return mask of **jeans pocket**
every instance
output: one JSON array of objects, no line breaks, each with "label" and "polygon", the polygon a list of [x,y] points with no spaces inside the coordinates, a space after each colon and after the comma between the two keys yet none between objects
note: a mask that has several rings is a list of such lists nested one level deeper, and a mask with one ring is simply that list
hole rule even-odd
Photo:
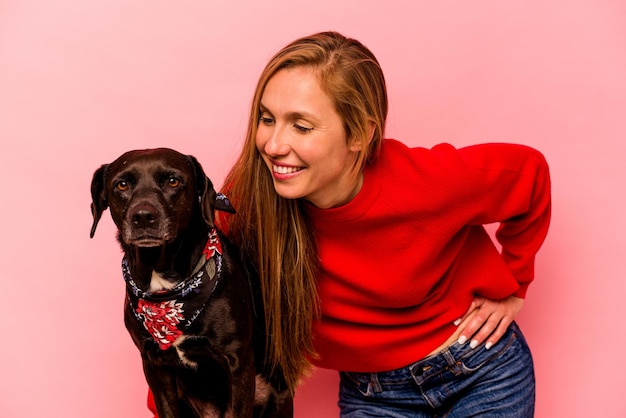
[{"label": "jeans pocket", "polygon": [[[488,350],[482,344],[473,349],[470,349],[465,353],[461,351],[458,355],[460,355],[459,360],[459,364],[462,371],[466,376],[474,373],[496,359],[501,359],[502,357],[516,341],[518,336],[513,332],[509,332],[503,336],[501,340]],[[469,346],[462,346],[465,347],[469,348]]]},{"label": "jeans pocket", "polygon": [[368,379],[361,378],[364,376],[360,373],[340,372],[340,382],[343,390],[355,390],[359,392],[362,396],[367,397],[371,396],[372,394],[371,386]]}]

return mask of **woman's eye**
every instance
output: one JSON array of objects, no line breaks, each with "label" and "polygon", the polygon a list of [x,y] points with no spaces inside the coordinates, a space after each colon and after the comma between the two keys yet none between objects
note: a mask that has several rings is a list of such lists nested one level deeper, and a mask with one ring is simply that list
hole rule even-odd
[{"label": "woman's eye", "polygon": [[313,130],[315,128],[311,127],[306,127],[299,124],[294,124],[294,128],[295,128],[299,131],[303,133],[307,133]]},{"label": "woman's eye", "polygon": [[127,191],[129,188],[129,184],[125,181],[117,181],[119,182],[115,183],[115,188],[120,191]]},{"label": "woman's eye", "polygon": [[170,177],[168,181],[168,186],[172,188],[175,188],[179,186],[180,184],[180,179],[179,179],[175,177]]},{"label": "woman's eye", "polygon": [[267,125],[271,125],[274,123],[274,119],[266,114],[265,112],[259,112],[259,121],[264,124]]}]

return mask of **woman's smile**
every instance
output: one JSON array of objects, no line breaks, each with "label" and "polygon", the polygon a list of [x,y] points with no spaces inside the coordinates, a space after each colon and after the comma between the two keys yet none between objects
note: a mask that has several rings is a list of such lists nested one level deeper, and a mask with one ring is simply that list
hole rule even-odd
[{"label": "woman's smile", "polygon": [[304,167],[291,166],[272,163],[272,171],[275,178],[282,179],[290,178],[294,175],[304,170]]}]

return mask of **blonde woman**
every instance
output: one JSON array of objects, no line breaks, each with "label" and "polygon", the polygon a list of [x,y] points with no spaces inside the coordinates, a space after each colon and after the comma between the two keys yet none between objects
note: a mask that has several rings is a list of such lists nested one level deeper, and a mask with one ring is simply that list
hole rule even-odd
[{"label": "blonde woman", "polygon": [[[514,319],[522,307],[528,284],[534,279],[533,262],[547,232],[550,218],[550,188],[548,168],[542,154],[526,146],[509,144],[483,144],[459,149],[443,144],[431,148],[410,148],[395,139],[383,139],[388,101],[383,73],[374,55],[358,41],[331,31],[297,39],[272,57],[262,73],[253,98],[247,136],[241,155],[227,178],[225,191],[239,212],[225,221],[230,236],[254,263],[262,279],[268,333],[275,343],[267,348],[267,356],[274,365],[282,369],[292,390],[311,365],[340,371],[339,405],[342,417],[453,417],[484,416],[533,417],[535,385],[531,353]],[[499,253],[482,225],[500,221],[497,237],[503,249]]]}]

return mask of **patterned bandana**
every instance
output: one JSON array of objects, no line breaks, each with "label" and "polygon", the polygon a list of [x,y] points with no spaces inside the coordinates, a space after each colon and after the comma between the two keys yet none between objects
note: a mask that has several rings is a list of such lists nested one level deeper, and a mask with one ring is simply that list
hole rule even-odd
[{"label": "patterned bandana", "polygon": [[188,329],[194,321],[202,312],[211,295],[215,289],[221,276],[222,262],[222,247],[216,229],[211,229],[208,240],[203,251],[203,255],[190,276],[171,289],[154,292],[145,292],[138,288],[131,275],[128,263],[125,257],[122,261],[122,270],[127,289],[127,294],[131,308],[136,318],[152,336],[162,350],[168,349],[183,333],[182,329]]}]

